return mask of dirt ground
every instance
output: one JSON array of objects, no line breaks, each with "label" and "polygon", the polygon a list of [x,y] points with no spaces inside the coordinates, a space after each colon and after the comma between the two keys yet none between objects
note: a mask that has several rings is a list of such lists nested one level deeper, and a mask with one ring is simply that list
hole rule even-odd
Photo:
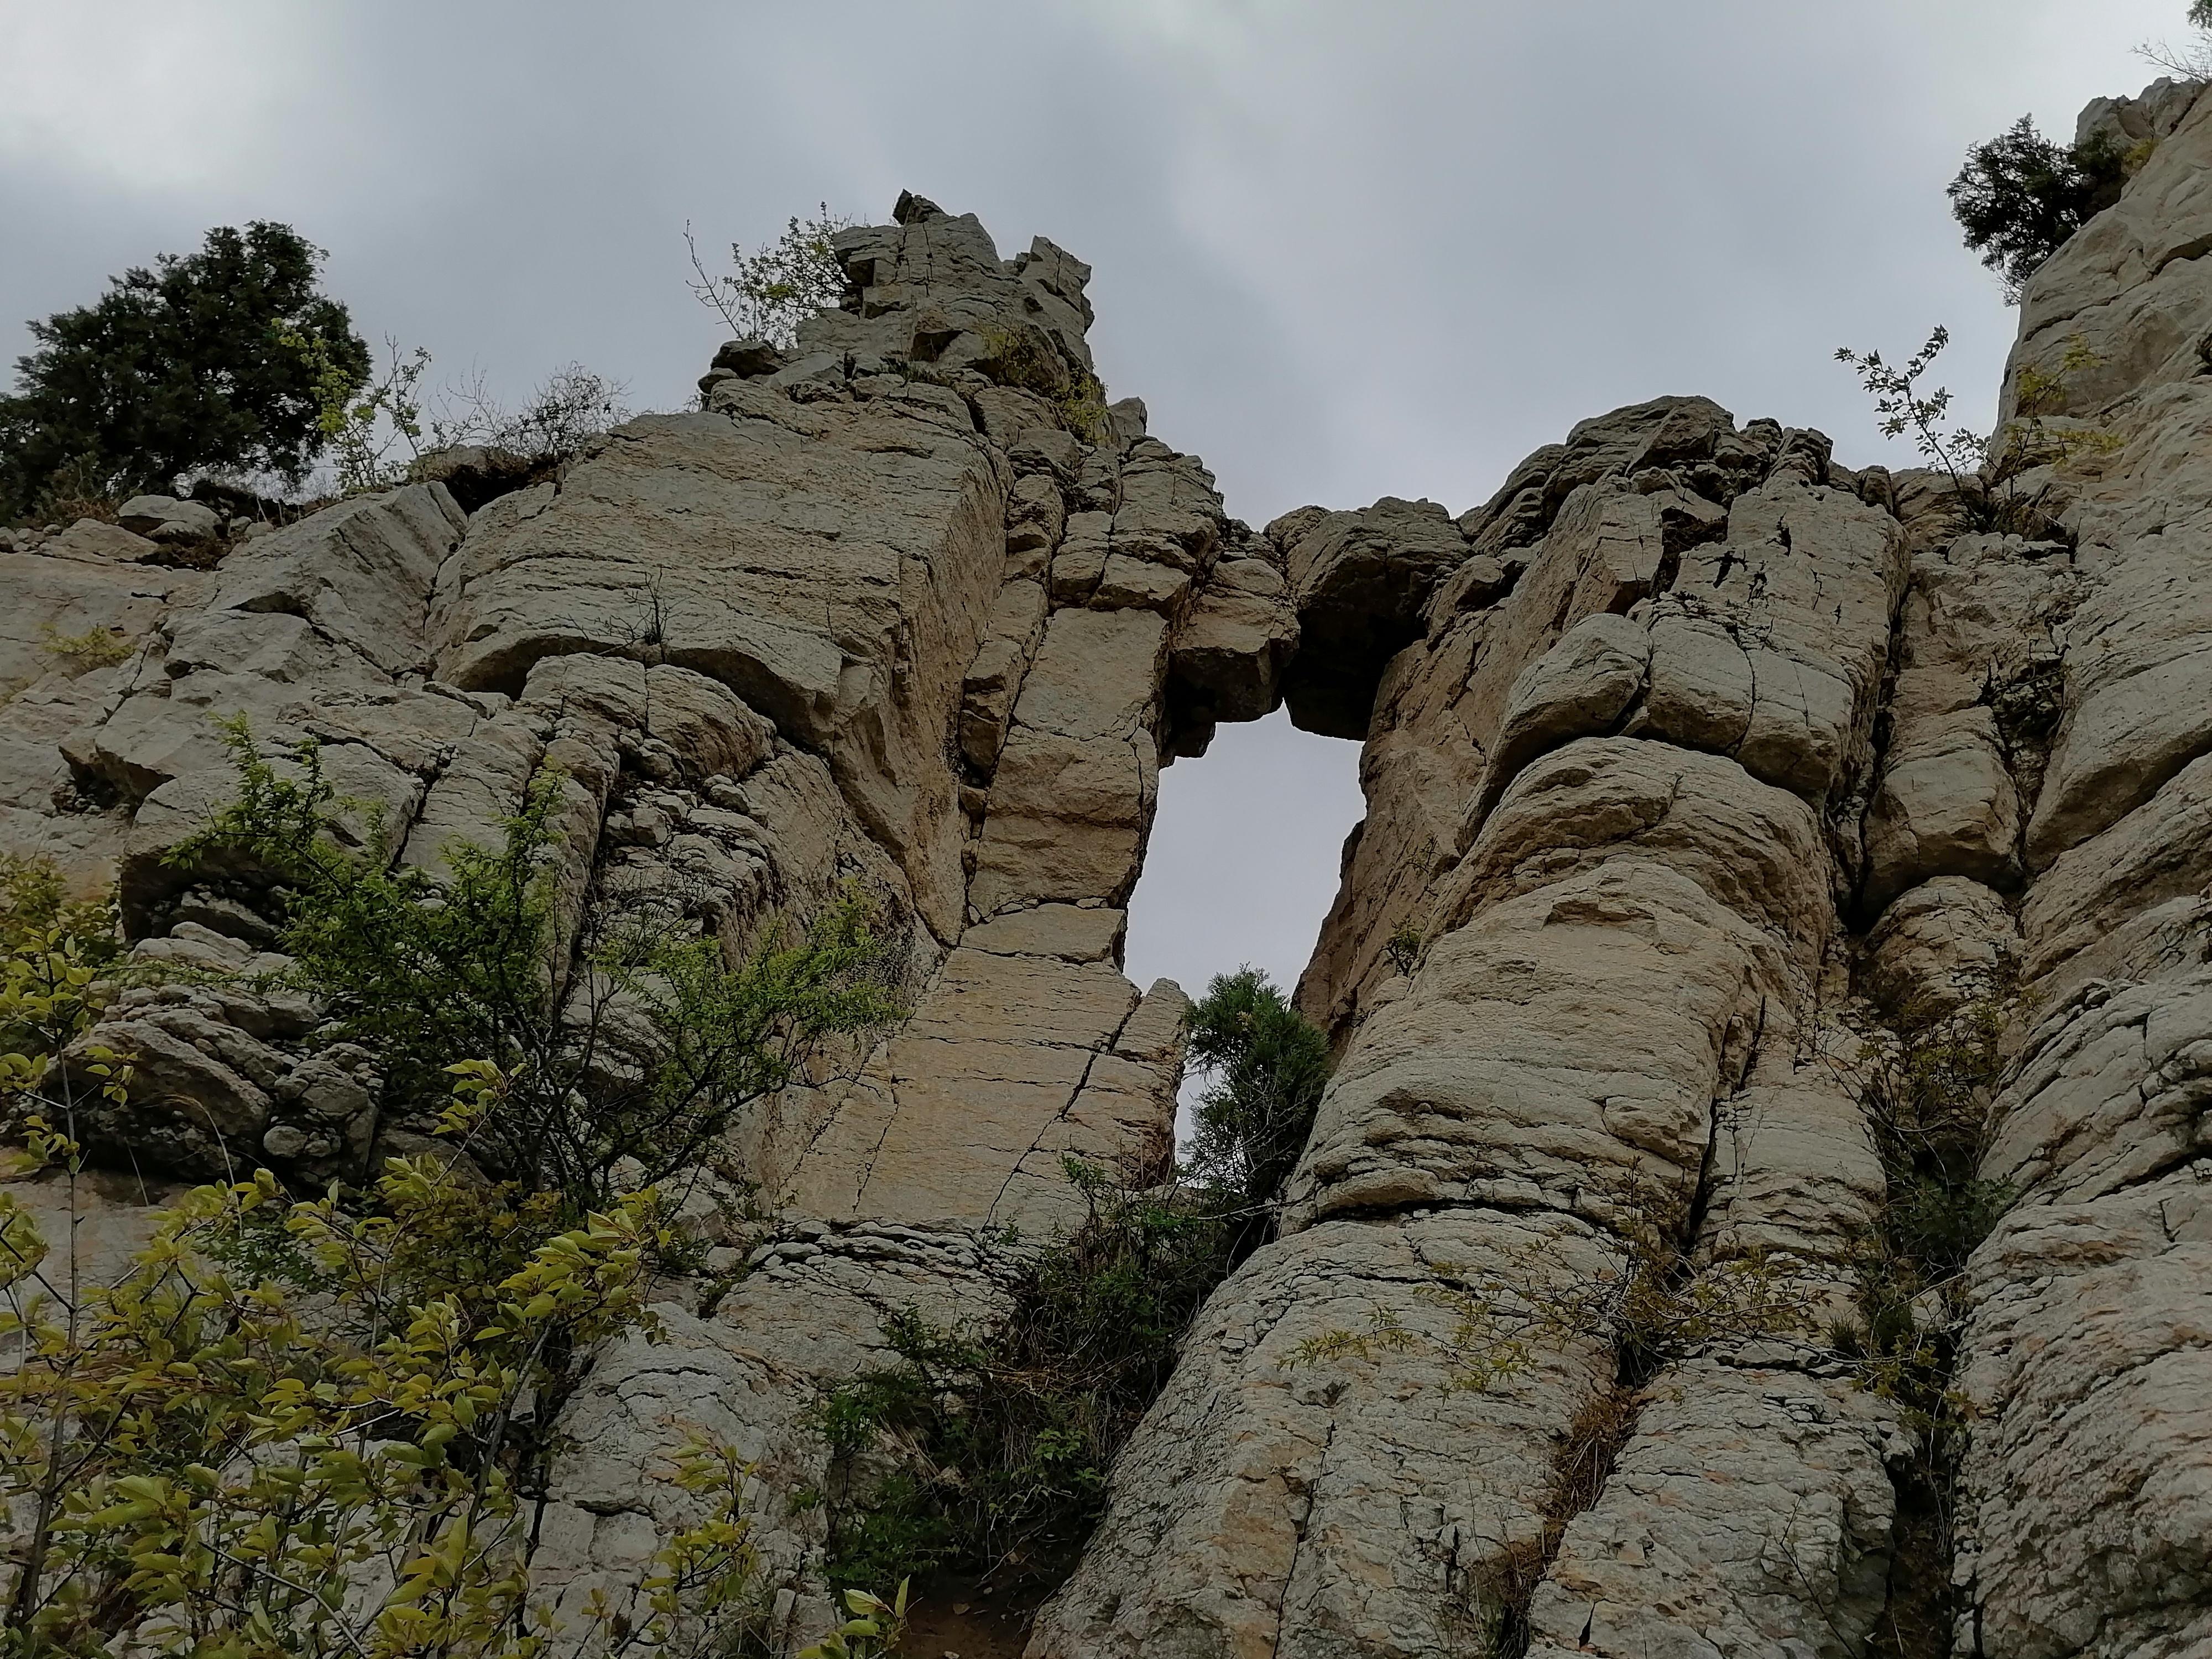
[{"label": "dirt ground", "polygon": [[942,1581],[919,1588],[910,1595],[908,1630],[899,1650],[904,1659],[1020,1659],[1042,1593],[992,1595],[977,1589],[972,1581]]}]

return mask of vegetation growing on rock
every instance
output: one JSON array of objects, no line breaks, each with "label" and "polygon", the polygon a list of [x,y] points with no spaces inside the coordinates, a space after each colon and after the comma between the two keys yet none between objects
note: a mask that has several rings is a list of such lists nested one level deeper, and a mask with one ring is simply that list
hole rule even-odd
[{"label": "vegetation growing on rock", "polygon": [[700,303],[720,317],[737,338],[763,340],[781,352],[792,349],[798,325],[821,310],[835,307],[845,294],[846,276],[832,246],[833,237],[859,222],[849,216],[831,212],[825,201],[806,220],[793,215],[781,237],[749,254],[739,242],[730,245],[731,270],[718,274],[708,271],[687,226],[685,235],[695,278],[688,285]]},{"label": "vegetation growing on rock", "polygon": [[[167,855],[175,866],[240,865],[276,890],[288,982],[324,1009],[327,1041],[361,1043],[378,1058],[387,1120],[454,1128],[457,1146],[499,1178],[562,1196],[572,1215],[612,1203],[622,1188],[647,1185],[693,1169],[745,1106],[790,1082],[831,1045],[877,1032],[897,1017],[897,1006],[874,971],[881,951],[870,903],[853,893],[793,941],[777,930],[734,969],[714,939],[638,921],[586,941],[574,975],[550,962],[551,904],[546,857],[557,839],[558,776],[541,772],[495,849],[459,843],[446,850],[446,873],[393,863],[379,825],[366,852],[338,845],[326,826],[336,797],[312,740],[272,760],[239,723],[228,734],[240,781],[237,800]],[[455,1062],[489,1066],[499,1084],[479,1092],[465,1123],[441,1107]]]},{"label": "vegetation growing on rock", "polygon": [[2063,145],[2044,137],[2024,115],[2006,132],[1972,148],[1948,191],[1954,216],[1965,232],[1966,243],[2004,281],[2008,300],[2016,303],[2021,287],[2051,254],[2094,215],[2116,202],[2129,172],[2129,158],[2100,136],[2078,145]]},{"label": "vegetation growing on rock", "polygon": [[1255,969],[1217,977],[1189,1014],[1190,1057],[1208,1077],[1188,1153],[1167,1182],[1148,1187],[1070,1160],[1067,1174],[1086,1200],[1085,1219],[1024,1260],[1006,1314],[984,1328],[943,1329],[909,1313],[893,1321],[889,1337],[899,1361],[831,1393],[820,1410],[820,1429],[839,1461],[842,1491],[832,1494],[832,1582],[854,1585],[885,1583],[909,1571],[952,1571],[989,1583],[1048,1585],[1066,1573],[1101,1512],[1113,1461],[1168,1379],[1185,1331],[1215,1286],[1267,1237],[1284,1185],[1310,1131],[1329,1066],[1326,1041]]},{"label": "vegetation growing on rock", "polygon": [[96,302],[30,325],[37,348],[17,362],[17,389],[0,400],[0,521],[52,510],[61,497],[118,499],[170,489],[179,475],[196,470],[270,475],[295,486],[305,479],[328,440],[320,412],[333,391],[349,397],[368,381],[371,359],[344,307],[319,290],[321,252],[288,225],[258,221],[210,230],[197,253],[160,256],[153,269],[131,268]]},{"label": "vegetation growing on rock", "polygon": [[[0,1188],[0,1322],[15,1358],[0,1389],[0,1487],[17,1522],[4,1627],[9,1651],[29,1656],[98,1653],[118,1636],[202,1656],[353,1655],[353,1659],[730,1651],[762,1618],[741,1504],[749,1470],[730,1448],[696,1438],[673,1453],[666,1476],[696,1500],[696,1520],[667,1534],[635,1579],[558,1606],[530,1575],[563,1406],[605,1341],[657,1327],[649,1306],[661,1264],[686,1258],[656,1178],[691,1167],[742,1104],[794,1076],[824,1048],[893,1018],[865,906],[848,899],[794,945],[771,938],[732,969],[714,941],[647,933],[600,945],[579,970],[596,988],[564,999],[548,955],[551,780],[532,787],[496,849],[448,848],[448,877],[390,868],[382,848],[343,848],[325,827],[334,798],[312,744],[270,761],[238,726],[232,732],[241,795],[177,857],[252,869],[276,899],[293,983],[322,1004],[325,1037],[373,1043],[398,1120],[434,1118],[440,1150],[388,1159],[372,1183],[299,1200],[268,1170],[193,1191],[149,1217],[151,1237],[116,1277],[90,1275],[77,1257],[76,1191],[86,1167],[76,1124],[95,1104],[112,1121],[131,1110],[131,1058],[82,1042],[98,1019],[112,945],[112,908],[69,903],[52,872],[15,860],[4,870],[0,1089],[26,1147],[7,1174],[61,1193],[62,1235],[45,1237],[27,1200]],[[603,1016],[619,994],[651,1036],[625,1055],[611,1052]]]}]

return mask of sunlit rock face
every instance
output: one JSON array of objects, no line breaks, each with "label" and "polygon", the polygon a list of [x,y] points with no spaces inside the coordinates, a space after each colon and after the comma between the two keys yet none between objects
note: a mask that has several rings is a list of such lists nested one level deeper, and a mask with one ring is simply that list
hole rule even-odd
[{"label": "sunlit rock face", "polygon": [[[1340,1059],[1272,1238],[1217,1291],[1114,1478],[1106,1519],[1028,1639],[1033,1659],[1546,1654],[1851,1656],[1907,1629],[1931,1653],[2176,1659],[2212,1645],[2212,100],[2172,87],[2091,108],[2141,153],[2129,187],[2028,284],[2006,404],[2075,436],[2008,519],[1978,518],[1942,476],[1840,466],[1826,436],[1679,396],[1604,414],[1535,453],[1472,510],[1413,500],[1235,522],[1201,463],[1148,434],[1143,404],[1096,398],[1086,265],[1044,240],[1006,259],[975,219],[903,197],[892,222],[837,238],[848,291],[785,352],[733,342],[689,410],[637,418],[545,476],[424,482],[331,507],[189,569],[163,554],[183,503],[0,544],[14,604],[0,625],[0,849],[52,859],[80,891],[118,881],[134,955],[189,969],[124,994],[94,1037],[139,1056],[134,1102],[84,1126],[103,1158],[173,1182],[252,1158],[304,1184],[360,1172],[422,1130],[380,1115],[376,1055],[317,1040],[322,1012],[270,979],[284,963],[254,872],[168,858],[234,788],[216,720],[243,714],[265,744],[316,738],[339,799],[333,831],[368,854],[436,869],[458,844],[495,842],[534,776],[556,769],[555,985],[585,939],[629,915],[672,917],[739,951],[860,885],[890,916],[910,1016],[895,1032],[735,1124],[686,1202],[708,1272],[672,1290],[665,1336],[602,1354],[571,1407],[538,1568],[564,1598],[629,1573],[685,1510],[664,1457],[690,1431],[722,1437],[754,1462],[753,1528],[775,1639],[794,1650],[827,1628],[817,1398],[884,1358],[892,1315],[988,1322],[1028,1251],[1085,1213],[1066,1158],[1154,1180],[1170,1158],[1186,1001],[1120,970],[1162,766],[1200,764],[1217,723],[1270,714],[1360,743],[1366,811],[1298,996]],[[1980,1176],[2004,1212],[1960,1273],[1940,1333],[1956,1407],[1943,1444],[1837,1347],[1897,1187],[1878,1079],[1912,1033],[1966,1009],[2001,1031]],[[1791,1317],[1638,1346],[1576,1308],[1654,1263],[1675,1306],[1771,1285]],[[1468,1388],[1463,1291],[1491,1284],[1522,1299],[1510,1364]],[[93,1254],[120,1255],[164,1186],[93,1185]]]}]

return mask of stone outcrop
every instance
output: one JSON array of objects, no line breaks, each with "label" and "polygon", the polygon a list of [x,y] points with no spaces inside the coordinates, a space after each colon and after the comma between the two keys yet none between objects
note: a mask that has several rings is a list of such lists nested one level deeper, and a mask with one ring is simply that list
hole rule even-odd
[{"label": "stone outcrop", "polygon": [[[404,489],[349,501],[233,545],[205,572],[163,567],[161,540],[91,522],[5,552],[30,598],[2,641],[9,850],[54,857],[81,890],[118,878],[135,958],[185,969],[130,988],[87,1039],[137,1056],[130,1105],[87,1118],[88,1139],[154,1176],[216,1176],[240,1155],[314,1185],[419,1143],[420,1126],[380,1120],[375,1055],[317,1040],[318,1009],[269,985],[283,966],[251,870],[177,864],[172,852],[236,790],[222,722],[241,719],[264,747],[313,739],[334,792],[332,830],[366,854],[435,869],[457,843],[491,844],[544,768],[556,778],[556,948],[636,914],[675,916],[742,951],[772,916],[804,922],[856,882],[893,917],[912,1017],[845,1077],[764,1102],[683,1201],[710,1249],[709,1277],[676,1289],[668,1343],[626,1345],[594,1366],[544,1522],[541,1570],[570,1595],[634,1565],[683,1504],[659,1461],[691,1429],[723,1435],[759,1463],[756,1534],[779,1636],[795,1647],[825,1628],[821,1517],[790,1500],[823,1482],[828,1450],[810,1417],[821,1390],[881,1359],[887,1318],[913,1306],[954,1321],[988,1316],[1020,1255],[1083,1212],[1064,1170],[1070,1156],[1148,1180],[1170,1155],[1185,1001],[1168,981],[1142,992],[1119,971],[1127,919],[1164,763],[1202,750],[1216,722],[1268,713],[1297,629],[1279,551],[1227,518],[1204,466],[1146,434],[1141,403],[1103,404],[1085,343],[1087,268],[1045,242],[1002,262],[979,223],[907,198],[896,224],[842,236],[848,308],[812,320],[793,357],[742,343],[719,355],[696,410],[637,418],[534,482],[465,455]],[[151,497],[128,503],[130,522],[158,530],[185,504]],[[129,1204],[101,1212],[98,1237],[133,1237]]]},{"label": "stone outcrop", "polygon": [[1984,1174],[2014,1195],[2011,1207],[1971,1263],[1974,1305],[1960,1377],[1976,1414],[1961,1477],[1968,1516],[1960,1560],[1985,1653],[2181,1656],[2211,1644],[2212,1353],[2205,1335],[2212,1303],[2203,1061],[2207,1035],[2203,842],[2191,824],[2212,738],[2201,676],[2212,635],[2197,594],[2212,545],[2212,386],[2197,344],[2212,332],[2203,182],[2212,161],[2212,99],[2164,85],[2123,112],[2154,145],[2121,200],[2063,247],[2027,286],[2009,384],[2033,367],[2059,380],[2063,416],[2100,438],[2062,512],[2076,586],[2053,630],[2056,727],[2022,844],[2032,880],[2019,913],[2029,1014],[1998,1099]]},{"label": "stone outcrop", "polygon": [[[1042,1617],[1030,1654],[1455,1655],[1525,1642],[1528,1653],[1860,1654],[1875,1637],[1961,1656],[2176,1656],[2211,1642],[2204,1133],[2206,698],[2198,684],[2212,488],[2201,341],[2212,332],[2200,185],[2212,163],[2212,100],[2169,86],[2089,112],[2150,150],[2119,205],[2087,227],[2029,285],[2008,387],[2029,369],[2064,389],[2029,412],[2063,453],[1974,511],[1942,477],[1839,468],[1824,439],[1677,399],[1616,411],[1532,456],[1451,544],[1441,514],[1401,503],[1278,520],[1304,634],[1346,648],[1285,675],[1294,714],[1322,731],[1364,721],[1367,806],[1300,999],[1343,1056],[1290,1192],[1280,1232],[1214,1297],[1176,1379],[1118,1467],[1110,1513],[1074,1580]],[[1539,1305],[1633,1246],[1619,1195],[1669,1195],[1685,1284],[1764,1250],[1823,1321],[1852,1315],[1857,1247],[1888,1200],[1870,1073],[1887,1045],[1948,1015],[1999,1020],[2005,1032],[1980,1188],[2005,1211],[1950,1303],[1961,1394],[1950,1536],[1929,1525],[1918,1425],[1851,1376],[1820,1334],[1711,1342],[1651,1369],[1539,1320],[1518,1370],[1437,1418],[1438,1286],[1502,1276]],[[1555,1458],[1593,1457],[1592,1414],[1623,1423],[1602,1480],[1568,1496]],[[1393,1331],[1363,1359],[1292,1364],[1319,1334]]]},{"label": "stone outcrop", "polygon": [[[1844,1306],[1842,1257],[1883,1188],[1858,1103],[1834,1076],[1848,836],[1876,767],[1874,715],[1909,568],[1901,526],[1828,463],[1825,441],[1757,423],[1741,432],[1712,405],[1669,400],[1591,423],[1567,449],[1579,477],[1545,520],[1528,511],[1510,583],[1454,589],[1384,672],[1362,767],[1370,807],[1302,994],[1344,1051],[1287,1200],[1281,1231],[1215,1302],[1246,1340],[1200,1351],[1125,1455],[1106,1528],[1031,1647],[1039,1656],[1154,1652],[1438,1653],[1474,1650],[1523,1615],[1542,1650],[1636,1653],[1697,1631],[1728,1632],[1746,1652],[1807,1630],[1812,1597],[1836,1624],[1832,1652],[1856,1651],[1884,1608],[1896,1501],[1886,1470],[1898,1422],[1805,1345],[1708,1354],[1638,1385],[1644,1401],[1599,1502],[1566,1524],[1526,1612],[1509,1607],[1516,1566],[1547,1534],[1554,1449],[1618,1381],[1611,1349],[1562,1334],[1534,1340],[1527,1372],[1431,1418],[1438,1381],[1398,1358],[1312,1377],[1286,1374],[1285,1352],[1322,1333],[1384,1316],[1416,1330],[1447,1317],[1419,1305],[1425,1279],[1479,1279],[1490,1259],[1534,1256],[1571,1284],[1622,1271],[1629,1202],[1677,1218],[1686,1271],[1711,1271],[1753,1245],[1786,1252],[1815,1298]],[[1272,1490],[1294,1548],[1230,1522]],[[1546,501],[1556,453],[1506,501]]]},{"label": "stone outcrop", "polygon": [[[1148,434],[1141,402],[1106,403],[1089,348],[1088,267],[1045,240],[1005,260],[980,224],[917,198],[835,241],[848,292],[785,349],[730,342],[691,409],[633,420],[556,467],[457,454],[422,481],[251,537],[173,497],[0,546],[15,604],[0,627],[0,848],[52,858],[84,891],[118,878],[136,958],[191,969],[132,986],[94,1036],[137,1056],[139,1090],[86,1132],[160,1182],[210,1175],[240,1150],[304,1183],[358,1170],[420,1127],[380,1117],[376,1055],[318,1040],[319,1010],[284,992],[252,872],[168,857],[234,787],[217,720],[321,747],[340,838],[425,869],[499,829],[546,768],[557,777],[556,943],[637,915],[678,917],[735,951],[860,883],[894,918],[911,1017],[841,1072],[761,1103],[682,1196],[708,1269],[660,1310],[667,1334],[602,1353],[571,1407],[538,1565],[567,1598],[633,1573],[685,1504],[659,1461],[688,1429],[722,1437],[753,1462],[752,1522],[776,1640],[793,1648],[823,1628],[821,1395],[882,1360],[894,1315],[988,1322],[1036,1242],[1082,1217],[1068,1157],[1151,1181],[1170,1159],[1186,1002],[1120,971],[1162,766],[1202,757],[1218,724],[1269,714],[1360,743],[1366,812],[1297,997],[1340,1057],[1272,1236],[1214,1294],[1115,1474],[1105,1520],[1030,1637],[1030,1659],[1174,1656],[1950,1653],[1968,1659],[2179,1659],[2212,1644],[2212,97],[2168,84],[2084,114],[2137,152],[2129,186],[2027,285],[2004,410],[2057,443],[2058,461],[1998,484],[1839,465],[1826,436],[1678,397],[1613,410],[1533,453],[1481,507],[1302,507],[1256,532],[1230,519],[1203,464]],[[2001,1031],[1977,1191],[2001,1216],[1954,1279],[1924,1292],[1941,1436],[1835,1334],[1860,1317],[1869,1247],[1901,1186],[1893,1109],[1899,1057],[1948,1018]],[[1662,1342],[1558,1311],[1632,1281],[1702,1308],[1774,1285],[1790,1317]],[[1455,1296],[1481,1286],[1521,1310],[1505,1364],[1468,1384],[1467,1352],[1496,1338]],[[161,1188],[108,1182],[88,1241],[112,1258]]]}]

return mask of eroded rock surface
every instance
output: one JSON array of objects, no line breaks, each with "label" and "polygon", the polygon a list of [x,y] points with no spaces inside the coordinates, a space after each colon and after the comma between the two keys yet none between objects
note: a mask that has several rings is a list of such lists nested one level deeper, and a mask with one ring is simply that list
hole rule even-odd
[{"label": "eroded rock surface", "polygon": [[[1032,1659],[1723,1654],[1842,1659],[1902,1642],[1969,1659],[2182,1659],[2212,1632],[2212,98],[2166,84],[2084,114],[2139,152],[2129,187],[2028,285],[2005,404],[2061,452],[2008,488],[1838,465],[1824,435],[1675,397],[1612,411],[1533,453],[1482,507],[1302,507],[1257,532],[1230,519],[1203,464],[1149,435],[1140,402],[1105,403],[1087,342],[1089,267],[1045,240],[1005,260],[979,222],[918,198],[836,240],[848,290],[785,349],[738,340],[716,354],[695,410],[633,421],[544,476],[494,479],[493,457],[325,511],[175,568],[204,518],[171,497],[0,549],[17,603],[0,632],[0,848],[52,857],[84,891],[118,874],[134,956],[190,970],[129,990],[94,1036],[137,1055],[142,1088],[85,1133],[149,1186],[102,1178],[89,1254],[117,1256],[152,1200],[242,1151],[306,1184],[359,1170],[420,1129],[380,1117],[375,1055],[319,1040],[319,1010],[268,985],[276,937],[253,872],[169,859],[234,787],[216,720],[321,745],[342,840],[423,869],[493,837],[543,768],[557,771],[556,985],[579,940],[629,915],[677,917],[737,950],[859,884],[893,919],[911,1017],[866,1054],[750,1113],[682,1198],[708,1264],[662,1311],[669,1338],[602,1354],[576,1401],[542,1531],[545,1581],[572,1601],[631,1576],[685,1507],[662,1459],[689,1430],[740,1449],[775,1640],[793,1649],[824,1630],[822,1391],[883,1362],[894,1316],[987,1322],[1032,1242],[1080,1218],[1067,1157],[1151,1180],[1170,1157],[1186,1002],[1119,965],[1164,765],[1202,756],[1218,723],[1270,714],[1359,742],[1367,808],[1298,997],[1340,1056],[1273,1237],[1215,1293],[1114,1477],[1106,1520],[1030,1637]],[[1869,1247],[1899,1190],[1893,1066],[1917,1036],[1960,1018],[2002,1033],[1978,1192],[2003,1214],[1947,1293],[1922,1296],[1960,1401],[1939,1444],[1834,1335],[1863,1314]],[[1647,1272],[1692,1306],[1774,1285],[1790,1317],[1662,1344],[1588,1317],[1590,1291]],[[1503,1284],[1525,1316],[1504,1340],[1454,1294]]]},{"label": "eroded rock surface", "polygon": [[[1169,1156],[1185,1001],[1166,981],[1142,992],[1120,972],[1126,912],[1167,758],[1201,750],[1216,722],[1269,713],[1297,633],[1279,553],[1226,516],[1205,467],[1146,434],[1141,403],[1103,404],[1086,344],[1088,268],[1045,241],[1003,261],[976,221],[905,198],[896,223],[839,238],[851,285],[844,307],[806,324],[795,356],[740,342],[718,355],[696,411],[641,417],[549,474],[489,486],[482,458],[447,457],[428,481],[337,505],[231,547],[205,572],[167,568],[160,540],[95,523],[6,550],[27,593],[0,649],[7,849],[54,857],[84,890],[118,872],[134,957],[186,970],[127,991],[83,1045],[116,1044],[138,1057],[132,1101],[84,1124],[99,1150],[155,1176],[215,1176],[242,1156],[314,1185],[418,1144],[422,1126],[381,1119],[375,1055],[319,1040],[319,1010],[268,981],[284,965],[255,872],[171,857],[235,792],[222,722],[241,719],[264,748],[313,739],[333,789],[332,831],[368,854],[437,870],[458,845],[495,843],[534,778],[552,769],[560,843],[550,871],[557,981],[579,941],[632,916],[678,920],[742,952],[775,918],[802,925],[855,884],[890,916],[911,1018],[843,1076],[762,1103],[682,1199],[710,1255],[708,1277],[672,1288],[669,1343],[627,1343],[594,1365],[544,1522],[540,1570],[569,1599],[637,1566],[688,1502],[665,1479],[665,1456],[692,1430],[720,1435],[756,1461],[754,1528],[778,1639],[797,1648],[828,1628],[821,1515],[794,1499],[823,1483],[829,1449],[810,1416],[823,1389],[884,1358],[885,1321],[910,1307],[959,1324],[988,1319],[1021,1255],[1083,1213],[1066,1158],[1149,1180]],[[136,1236],[130,1192],[101,1188],[96,1255]],[[159,532],[191,503],[134,501],[131,521]]]},{"label": "eroded rock surface", "polygon": [[2065,599],[2049,618],[2050,758],[2023,836],[2025,863],[2035,874],[2020,912],[2025,1010],[1983,1174],[2011,1197],[2010,1209],[1971,1263],[1973,1304],[1960,1380],[1976,1414],[1961,1477],[1967,1515],[1960,1559],[1981,1651],[1992,1655],[2182,1656],[2212,1643],[2212,1560],[2205,1542],[2212,1492],[2212,1255],[2202,1216],[2212,1173],[2203,1124],[2206,939],[2203,836],[2192,828],[2211,732],[2196,679],[2212,632],[2197,601],[2212,525],[2212,391],[2193,344],[2212,329],[2202,185],[2212,158],[2212,100],[2164,83],[2142,98],[2087,112],[2155,143],[2121,200],[2057,253],[2028,285],[2008,397],[2031,368],[2056,380],[2063,419],[2096,441],[2054,492],[2059,530],[2072,543]]},{"label": "eroded rock surface", "polygon": [[[1531,1653],[1857,1655],[1875,1636],[1962,1656],[2178,1656],[2212,1642],[2206,1207],[2207,898],[2203,586],[2212,486],[2200,341],[2212,331],[2201,183],[2212,169],[2212,102],[2169,85],[2088,113],[2148,153],[2120,204],[2090,224],[2029,286],[2006,410],[2029,369],[2046,378],[2025,416],[2063,436],[2059,462],[1981,499],[1936,476],[1841,469],[1823,438],[1678,399],[1616,411],[1536,453],[1451,537],[1413,503],[1279,520],[1304,638],[1347,641],[1344,654],[1285,674],[1293,712],[1322,731],[1364,724],[1367,806],[1300,999],[1341,1053],[1275,1243],[1216,1297],[1177,1378],[1119,1468],[1105,1529],[1032,1642],[1031,1654],[1462,1654],[1506,1639]],[[1875,1079],[1900,1040],[1995,1023],[2005,1056],[1978,1191],[2005,1216],[1972,1258],[1961,1301],[1954,1534],[1930,1526],[1924,1433],[1829,1351],[1826,1322],[1856,1317],[1864,1240],[1893,1199]],[[1620,1194],[1672,1196],[1686,1284],[1750,1260],[1781,1265],[1813,1319],[1792,1338],[1712,1342],[1655,1367],[1575,1346],[1541,1321],[1523,1372],[1433,1421],[1437,1314],[1418,1285],[1477,1282],[1503,1255],[1571,1274],[1631,1246]],[[1571,1490],[1557,1468],[1602,1455],[1602,1474]]]}]

